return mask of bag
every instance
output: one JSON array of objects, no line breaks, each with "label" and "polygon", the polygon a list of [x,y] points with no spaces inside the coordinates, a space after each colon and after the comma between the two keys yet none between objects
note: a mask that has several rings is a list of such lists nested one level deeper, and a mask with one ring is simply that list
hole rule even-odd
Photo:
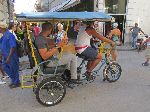
[{"label": "bag", "polygon": [[17,45],[17,49],[16,47],[18,57],[23,57],[24,53],[24,44],[22,40],[20,41],[16,41]]}]

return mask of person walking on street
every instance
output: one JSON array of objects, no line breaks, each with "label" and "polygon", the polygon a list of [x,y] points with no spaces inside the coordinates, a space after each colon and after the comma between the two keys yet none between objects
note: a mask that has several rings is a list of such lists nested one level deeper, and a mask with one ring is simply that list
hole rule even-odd
[{"label": "person walking on street", "polygon": [[0,86],[1,84],[5,84],[7,83],[2,80],[5,79],[6,79],[6,75],[2,67],[2,60],[1,47],[1,42],[0,45],[0,71],[2,75],[2,78],[0,78]]},{"label": "person walking on street", "polygon": [[114,43],[115,41],[115,46],[112,50],[111,53],[113,62],[114,61],[116,61],[117,57],[117,50],[116,49],[117,45],[120,45],[121,41],[120,42],[121,38],[120,40],[121,32],[118,28],[118,23],[113,23],[113,30],[111,30],[110,34],[109,32],[109,37]]},{"label": "person walking on street", "polygon": [[142,32],[145,36],[145,33],[141,30],[142,29],[138,27],[138,23],[135,23],[135,26],[131,28],[130,29],[131,33],[132,31],[132,39],[131,43],[132,41],[132,46],[130,47],[135,48],[136,48],[136,44],[135,46],[138,36],[138,33]]},{"label": "person walking on street", "polygon": [[0,22],[0,31],[3,35],[1,39],[2,45],[1,47],[3,59],[3,67],[5,72],[7,73],[11,80],[11,84],[8,86],[11,88],[15,88],[20,86],[19,73],[19,59],[16,51],[17,49],[16,41],[15,37],[7,28],[7,24],[3,22]]},{"label": "person walking on street", "polygon": [[146,61],[143,63],[141,64],[144,66],[149,66],[150,54],[150,35],[147,40],[146,38],[146,40],[142,43],[145,44],[146,42],[147,47],[145,53],[146,51],[145,58],[146,56]]},{"label": "person walking on street", "polygon": [[35,23],[34,32],[34,36],[37,37],[38,36],[40,32],[40,28],[38,27],[37,23]]},{"label": "person walking on street", "polygon": [[19,40],[15,32],[16,30],[16,24],[13,22],[9,24],[8,29],[10,32],[11,33],[14,35],[16,40]]}]

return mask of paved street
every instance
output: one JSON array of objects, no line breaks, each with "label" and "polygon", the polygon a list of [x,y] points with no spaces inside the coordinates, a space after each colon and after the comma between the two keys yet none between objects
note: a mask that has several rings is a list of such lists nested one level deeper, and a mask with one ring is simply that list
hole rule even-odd
[{"label": "paved street", "polygon": [[149,73],[150,68],[148,67],[144,67],[140,64],[144,61],[144,52],[138,54],[136,51],[119,51],[119,58],[118,60],[122,67],[123,71],[120,80],[115,83],[111,83],[105,82],[102,81],[102,78],[97,77],[97,79],[91,84],[86,85],[77,87],[72,90],[71,89],[67,89],[67,93],[63,101],[57,105],[53,107],[45,107],[41,105],[36,101],[35,96],[32,91],[32,89],[23,89],[23,90],[19,88],[11,90],[6,85],[4,86],[0,86],[0,112],[149,112],[150,110],[150,71]]}]

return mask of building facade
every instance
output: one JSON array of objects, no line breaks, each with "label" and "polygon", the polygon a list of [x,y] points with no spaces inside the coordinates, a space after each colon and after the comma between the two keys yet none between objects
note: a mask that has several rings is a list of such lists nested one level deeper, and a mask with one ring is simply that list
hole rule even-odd
[{"label": "building facade", "polygon": [[[124,43],[129,42],[131,38],[130,38],[131,31],[130,33],[129,29],[134,26],[135,22],[139,24],[139,28],[140,26],[146,34],[150,34],[150,20],[149,22],[150,16],[150,10],[148,10],[149,8],[150,1],[146,0],[105,0],[38,0],[41,5],[41,9],[43,9],[42,11],[83,11],[97,11],[104,12],[114,17],[116,22],[118,22],[120,28],[122,32],[122,40]],[[108,26],[109,28],[111,23],[102,23],[101,22],[100,27],[106,26],[104,28],[104,29],[101,28],[101,30],[105,31],[105,33]],[[47,10],[44,10],[45,9]],[[103,25],[104,24],[106,25]]]},{"label": "building facade", "polygon": [[9,21],[14,19],[14,1],[12,0],[0,0],[0,20],[7,20],[8,23]]}]

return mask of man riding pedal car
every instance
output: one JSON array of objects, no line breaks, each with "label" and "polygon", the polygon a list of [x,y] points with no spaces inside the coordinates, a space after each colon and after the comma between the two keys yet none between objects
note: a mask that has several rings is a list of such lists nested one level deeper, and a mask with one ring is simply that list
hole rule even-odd
[{"label": "man riding pedal car", "polygon": [[99,53],[98,52],[96,49],[92,48],[90,44],[90,40],[92,37],[93,36],[97,38],[98,38],[98,39],[111,44],[113,48],[115,44],[112,40],[106,38],[98,33],[96,31],[93,27],[90,27],[93,25],[90,25],[94,23],[92,22],[83,22],[85,23],[81,23],[81,24],[77,38],[76,45],[75,45],[76,47],[75,48],[77,52],[78,53],[82,56],[84,56],[88,61],[86,70],[85,75],[88,81],[89,80],[93,80],[93,76],[91,74],[92,70],[98,65],[102,58],[102,55]]}]

